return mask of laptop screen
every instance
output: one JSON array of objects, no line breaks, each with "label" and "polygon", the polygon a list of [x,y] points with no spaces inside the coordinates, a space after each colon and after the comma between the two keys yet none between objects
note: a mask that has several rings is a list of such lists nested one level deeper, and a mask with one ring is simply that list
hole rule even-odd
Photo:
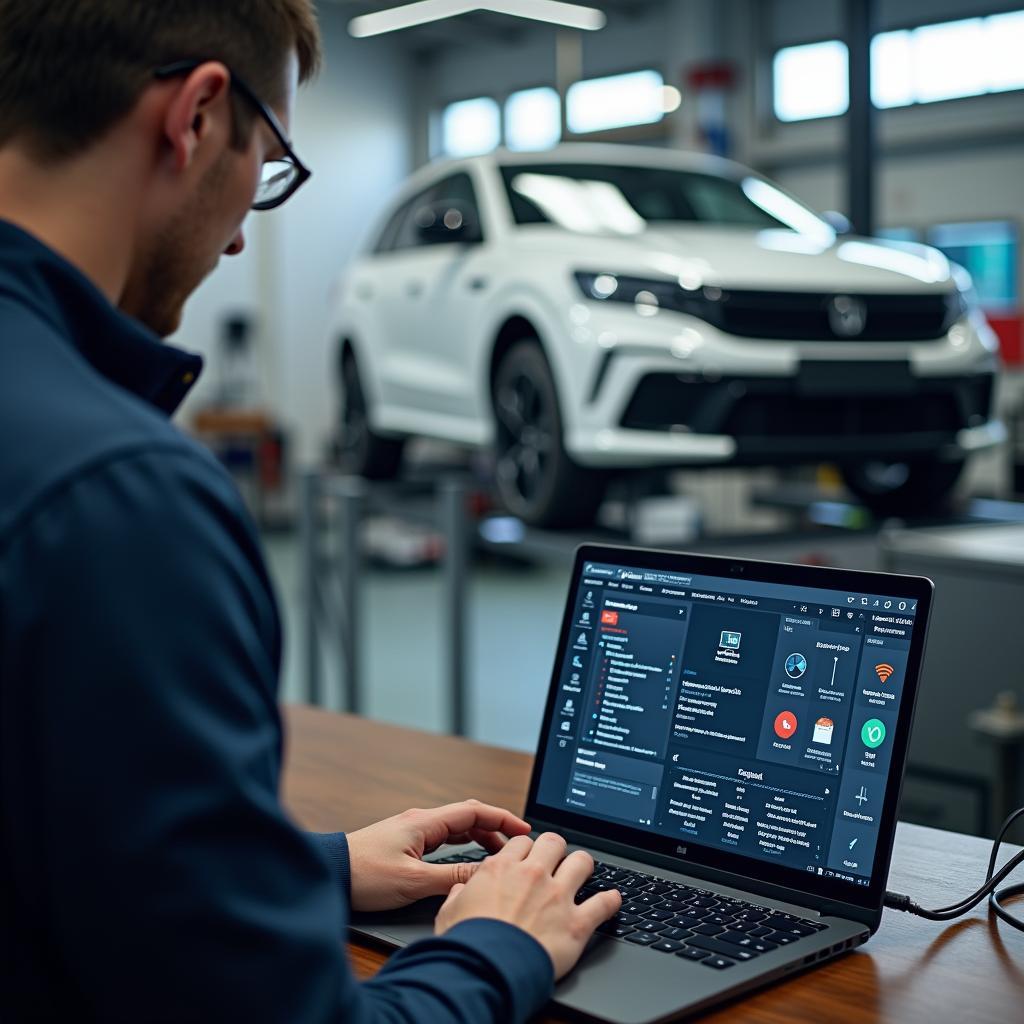
[{"label": "laptop screen", "polygon": [[869,889],[887,812],[889,837],[882,858],[887,864],[921,643],[916,625],[924,620],[931,585],[921,579],[648,553],[583,548],[570,596],[530,804],[617,827],[615,838],[645,835],[658,842],[638,845],[737,871],[744,858],[748,873],[791,886],[820,891],[819,878],[858,902],[856,888]]}]

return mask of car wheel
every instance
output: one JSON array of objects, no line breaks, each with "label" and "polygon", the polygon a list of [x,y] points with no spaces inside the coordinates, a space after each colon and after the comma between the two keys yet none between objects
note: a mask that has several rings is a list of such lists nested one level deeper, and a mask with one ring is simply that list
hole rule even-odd
[{"label": "car wheel", "polygon": [[938,514],[946,507],[966,464],[964,460],[945,462],[927,458],[905,462],[867,461],[840,467],[846,487],[870,510],[878,516],[916,516]]},{"label": "car wheel", "polygon": [[514,344],[503,357],[496,371],[493,390],[495,425],[496,486],[499,498],[508,511],[533,525],[550,527],[584,525],[592,522],[601,503],[606,483],[604,474],[578,466],[571,460],[564,447],[562,419],[553,377],[543,350],[536,339],[524,339]]},{"label": "car wheel", "polygon": [[338,440],[338,460],[343,472],[371,479],[390,479],[395,477],[400,466],[405,440],[381,437],[373,432],[369,424],[367,403],[354,355],[347,351],[342,359],[339,394],[340,402]]}]

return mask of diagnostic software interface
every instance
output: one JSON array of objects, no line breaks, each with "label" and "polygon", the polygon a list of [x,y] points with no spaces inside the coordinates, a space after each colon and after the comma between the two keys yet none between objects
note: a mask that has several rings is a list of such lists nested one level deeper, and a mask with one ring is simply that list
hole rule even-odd
[{"label": "diagnostic software interface", "polygon": [[537,799],[543,804],[861,885],[869,883],[917,605],[913,599],[674,573],[602,563],[586,563],[573,602],[573,624],[563,663]]}]

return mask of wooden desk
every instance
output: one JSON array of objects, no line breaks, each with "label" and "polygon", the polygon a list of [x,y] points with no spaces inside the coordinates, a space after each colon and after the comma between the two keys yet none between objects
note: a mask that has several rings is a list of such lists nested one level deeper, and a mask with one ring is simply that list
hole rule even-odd
[{"label": "wooden desk", "polygon": [[[984,904],[971,915],[945,926],[887,910],[880,930],[864,948],[709,1015],[705,1020],[771,1024],[862,1022],[1006,1024],[1024,1018],[1024,935],[1004,925],[997,927]],[[472,796],[519,811],[524,807],[531,759],[523,754],[307,708],[288,708],[289,748],[285,778],[285,801],[302,826],[316,830],[353,830],[412,806],[429,806]],[[908,893],[925,906],[946,905],[980,884],[991,846],[987,841],[901,823],[898,832],[889,888]],[[349,946],[357,974],[370,976],[384,961],[382,953],[353,943]]]}]

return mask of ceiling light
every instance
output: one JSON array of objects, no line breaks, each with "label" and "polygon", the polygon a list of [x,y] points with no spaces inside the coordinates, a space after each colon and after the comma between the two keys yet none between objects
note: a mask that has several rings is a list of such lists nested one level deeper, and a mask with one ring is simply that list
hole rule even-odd
[{"label": "ceiling light", "polygon": [[470,0],[419,0],[415,2],[358,17],[351,20],[348,27],[351,36],[362,38],[405,29],[478,11],[484,11],[550,23],[564,27],[592,31],[602,28],[606,22],[606,16],[598,9],[555,0],[492,0],[485,2]]}]

